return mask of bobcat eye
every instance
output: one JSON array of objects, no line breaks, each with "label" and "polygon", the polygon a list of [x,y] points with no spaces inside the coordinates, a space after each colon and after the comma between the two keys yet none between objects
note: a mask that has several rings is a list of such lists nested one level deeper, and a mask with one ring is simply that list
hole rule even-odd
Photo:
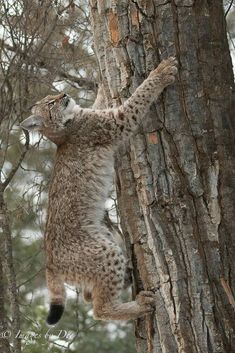
[{"label": "bobcat eye", "polygon": [[52,101],[48,103],[48,107],[51,108],[53,105],[54,107],[55,101]]}]

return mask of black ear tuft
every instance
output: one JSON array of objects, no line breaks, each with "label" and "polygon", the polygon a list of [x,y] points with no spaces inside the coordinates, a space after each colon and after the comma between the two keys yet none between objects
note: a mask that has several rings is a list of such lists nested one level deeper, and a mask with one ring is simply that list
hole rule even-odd
[{"label": "black ear tuft", "polygon": [[59,321],[63,314],[64,310],[64,306],[61,304],[51,304],[50,307],[49,313],[46,321],[48,325],[54,325]]}]

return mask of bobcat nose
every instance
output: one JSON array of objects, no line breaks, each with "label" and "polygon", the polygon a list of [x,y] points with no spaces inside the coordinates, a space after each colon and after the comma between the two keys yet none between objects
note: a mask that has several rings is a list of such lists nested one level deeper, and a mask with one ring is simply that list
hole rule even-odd
[{"label": "bobcat nose", "polygon": [[43,118],[41,116],[33,115],[23,121],[20,125],[23,129],[30,131],[35,131],[40,130],[43,126]]}]

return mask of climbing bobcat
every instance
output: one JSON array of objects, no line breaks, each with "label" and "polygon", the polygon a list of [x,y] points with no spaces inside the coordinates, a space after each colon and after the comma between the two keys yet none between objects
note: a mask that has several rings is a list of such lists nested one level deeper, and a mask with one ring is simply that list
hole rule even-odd
[{"label": "climbing bobcat", "polygon": [[171,57],[161,63],[137,89],[133,95],[118,108],[102,110],[92,109],[83,109],[75,103],[73,99],[64,93],[54,96],[48,96],[35,104],[32,110],[33,115],[22,122],[22,128],[29,130],[36,130],[44,135],[58,146],[53,174],[49,191],[49,202],[45,238],[46,264],[46,276],[50,297],[50,308],[47,323],[52,325],[59,321],[64,311],[65,299],[64,282],[82,286],[85,300],[92,301],[94,312],[94,318],[104,320],[124,320],[138,318],[153,310],[154,302],[154,295],[148,291],[143,291],[138,294],[135,301],[121,303],[119,299],[124,283],[125,265],[125,259],[120,248],[115,242],[110,232],[103,223],[104,207],[112,176],[113,152],[120,141],[130,136],[138,127],[140,121],[144,116],[151,104],[159,95],[165,87],[174,82],[177,71],[177,61]]}]

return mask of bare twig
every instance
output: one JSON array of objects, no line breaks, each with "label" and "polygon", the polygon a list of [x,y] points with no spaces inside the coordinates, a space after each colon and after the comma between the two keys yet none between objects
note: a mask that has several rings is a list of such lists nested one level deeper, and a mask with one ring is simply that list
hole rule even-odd
[{"label": "bare twig", "polygon": [[28,131],[24,130],[25,137],[26,141],[25,144],[24,149],[21,154],[18,161],[17,162],[10,172],[5,181],[2,183],[3,189],[4,190],[8,185],[11,181],[15,174],[19,168],[19,167],[23,160],[29,148],[29,135]]},{"label": "bare twig", "polygon": [[231,1],[226,12],[225,13],[225,18],[227,16],[233,4],[233,0],[231,0]]},{"label": "bare twig", "polygon": [[79,78],[75,76],[71,75],[60,70],[57,74],[58,74],[58,76],[65,79],[76,83],[81,87],[83,87],[88,90],[96,91],[98,87],[98,86],[97,82],[90,80],[86,78]]},{"label": "bare twig", "polygon": [[[74,82],[80,86],[87,90],[90,90],[96,92],[98,87],[98,85],[96,81],[90,80],[87,78],[81,78],[70,74],[60,69],[55,73],[57,74],[59,78],[73,82]],[[2,40],[1,39],[0,46],[1,46],[12,52],[16,51],[26,59],[26,55],[25,52],[20,49],[16,49],[16,48],[6,43]],[[35,66],[42,67],[40,68],[47,69],[50,73],[50,69],[46,66],[44,61],[43,65],[40,61],[36,60],[35,62]],[[35,54],[35,58],[37,58],[38,54],[42,49],[42,47],[40,47]],[[32,61],[32,57],[29,57],[30,61]],[[53,29],[50,33],[52,34]],[[49,35],[47,39],[48,41],[49,37]]]}]

